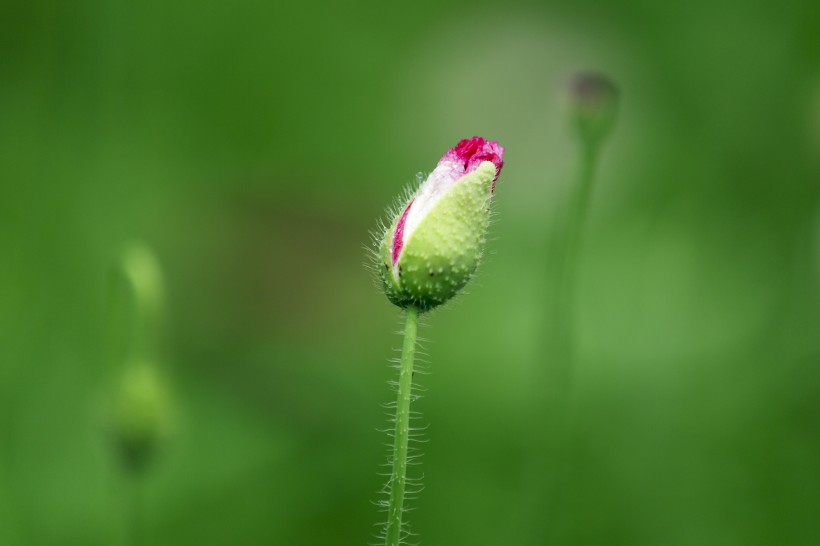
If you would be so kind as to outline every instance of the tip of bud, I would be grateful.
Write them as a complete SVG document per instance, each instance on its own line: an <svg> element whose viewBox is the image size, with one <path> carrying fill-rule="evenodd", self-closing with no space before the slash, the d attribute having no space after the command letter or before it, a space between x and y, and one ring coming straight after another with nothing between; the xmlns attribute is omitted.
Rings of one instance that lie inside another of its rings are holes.
<svg viewBox="0 0 820 546"><path fill-rule="evenodd" d="M491 162L495 168L490 192L494 191L495 183L504 164L503 160L504 148L495 141L488 141L481 137L475 136L469 139L462 139L457 145L446 152L435 169L419 188L415 197L411 199L397 220L391 242L391 264L394 268L398 262L406 241L424 217L449 189L460 179L476 171L483 162Z"/></svg>
<svg viewBox="0 0 820 546"><path fill-rule="evenodd" d="M127 245L124 249L120 259L120 265L127 279L131 283L140 310L147 315L148 320L152 320L162 312L164 296L163 276L160 264L155 254L149 246L139 241L134 241Z"/></svg>
<svg viewBox="0 0 820 546"><path fill-rule="evenodd" d="M582 72L573 77L570 84L570 93L573 104L576 128L583 139L590 141L596 141L605 137L609 132L614 124L619 92L612 80L605 75L597 72Z"/></svg>
<svg viewBox="0 0 820 546"><path fill-rule="evenodd" d="M452 149L448 153L445 158L449 155L455 158L464 165L464 174L474 171L482 161L491 161L496 166L496 171L494 182L498 177L504 164L503 160L504 148L499 145L497 141L488 141L479 136L475 136L470 139L463 139Z"/></svg>

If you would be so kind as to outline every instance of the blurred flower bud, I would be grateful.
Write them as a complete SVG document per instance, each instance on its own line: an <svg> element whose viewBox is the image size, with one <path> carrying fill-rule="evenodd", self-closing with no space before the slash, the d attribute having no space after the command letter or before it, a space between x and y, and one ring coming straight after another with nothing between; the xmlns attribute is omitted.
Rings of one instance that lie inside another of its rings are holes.
<svg viewBox="0 0 820 546"><path fill-rule="evenodd" d="M139 362L128 368L114 394L110 410L110 433L127 469L137 472L142 470L150 463L163 439L167 436L170 426L170 407L166 390L154 367L147 363Z"/></svg>
<svg viewBox="0 0 820 546"><path fill-rule="evenodd" d="M618 91L613 82L607 77L598 73L589 72L577 74L571 82L571 97L574 113L574 124L581 137L587 144L598 143L606 137L613 127L616 114L618 98Z"/></svg>
<svg viewBox="0 0 820 546"><path fill-rule="evenodd" d="M151 322L158 320L162 312L164 297L163 275L157 259L152 249L142 242L132 242L124 249L121 260L122 269L133 288L138 307L144 316L143 320Z"/></svg>
<svg viewBox="0 0 820 546"><path fill-rule="evenodd" d="M503 165L504 148L496 142L489 142L480 137L463 140L443 156L436 167L403 207L395 214L390 226L378 240L378 270L386 294L392 303L403 308L413 306L425 311L437 306L456 295L467 283L477 268L482 252L489 223L489 208L496 181Z"/></svg>

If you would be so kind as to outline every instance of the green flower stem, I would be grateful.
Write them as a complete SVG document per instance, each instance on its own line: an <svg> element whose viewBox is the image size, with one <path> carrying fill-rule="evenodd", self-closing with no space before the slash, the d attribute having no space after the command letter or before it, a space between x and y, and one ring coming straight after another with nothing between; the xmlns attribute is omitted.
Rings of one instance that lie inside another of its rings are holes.
<svg viewBox="0 0 820 546"><path fill-rule="evenodd" d="M534 511L529 517L533 521L533 544L552 543L558 534L561 521L561 506L560 497L566 475L568 435L567 427L575 357L575 314L577 301L575 288L579 272L584 229L592 196L600 141L591 139L580 139L579 162L575 183L572 187L564 226L559 235L559 246L554 251L559 264L554 279L554 293L546 305L555 304L549 320L551 332L543 342L552 346L543 345L542 350L552 355L552 363L541 370L540 387L535 410L544 419L542 433L536 436L534 447L538 457L526 478L532 482L530 503Z"/></svg>
<svg viewBox="0 0 820 546"><path fill-rule="evenodd" d="M145 543L144 530L144 513L143 490L142 476L136 475L130 475L128 480L127 509L127 531L126 544L129 546L141 546Z"/></svg>
<svg viewBox="0 0 820 546"><path fill-rule="evenodd" d="M123 525L121 539L118 543L124 546L142 546L147 543L145 535L145 516L144 487L145 483L140 474L134 472L130 472L122 476L123 480L120 483L122 490L121 498Z"/></svg>
<svg viewBox="0 0 820 546"><path fill-rule="evenodd" d="M398 391L396 407L394 443L392 461L392 471L389 484L390 494L388 508L388 518L385 531L385 546L399 546L401 538L403 507L406 482L406 475L408 454L409 424L413 369L419 310L414 307L407 307L406 312L406 320L398 386Z"/></svg>
<svg viewBox="0 0 820 546"><path fill-rule="evenodd" d="M574 326L576 301L575 286L579 271L583 231L588 213L597 161L598 151L598 141L594 139L581 139L580 168L577 181L572 195L566 229L563 265L559 281L559 303L558 310L560 319L559 324L563 325L562 339L564 368L563 386L567 388L571 373L571 365L574 355Z"/></svg>

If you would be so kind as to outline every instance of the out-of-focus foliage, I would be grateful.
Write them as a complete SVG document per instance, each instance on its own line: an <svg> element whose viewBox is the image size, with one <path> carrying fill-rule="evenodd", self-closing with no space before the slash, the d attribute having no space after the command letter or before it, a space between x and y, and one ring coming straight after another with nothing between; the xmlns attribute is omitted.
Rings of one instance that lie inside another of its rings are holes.
<svg viewBox="0 0 820 546"><path fill-rule="evenodd" d="M381 485L385 419L378 404L390 400L388 358L399 344L397 312L374 287L363 266L369 228L417 170L431 170L443 150L473 133L497 140L507 148L489 256L469 295L425 320L432 374L421 379L429 390L418 406L430 424L423 466L427 486L411 519L424 544L531 545L532 518L550 517L549 545L811 545L820 543L820 116L820 22L817 2L716 0L687 2L371 2L365 3L5 0L0 6L0 545L110 545L123 540L127 484L106 436L105 406L127 363L111 346L106 301L107 274L128 240L141 238L155 250L167 280L161 366L176 414L175 426L143 484L145 542L154 546L198 544L354 545L367 543L379 516L371 503ZM603 151L577 278L577 353L567 411L559 485L547 504L532 507L528 469L542 459L533 440L546 431L540 400L552 392L536 379L554 364L545 336L549 241L575 170L576 153L564 92L573 72L592 68L613 76L621 93L617 124Z"/></svg>

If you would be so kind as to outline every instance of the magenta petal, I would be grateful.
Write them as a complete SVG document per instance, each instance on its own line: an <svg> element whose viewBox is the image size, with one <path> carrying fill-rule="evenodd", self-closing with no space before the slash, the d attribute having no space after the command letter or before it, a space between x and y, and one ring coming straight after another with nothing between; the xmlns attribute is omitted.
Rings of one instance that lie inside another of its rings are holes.
<svg viewBox="0 0 820 546"><path fill-rule="evenodd" d="M397 224L393 238L392 245L392 264L395 265L397 261L403 246L403 238L406 219L411 206L414 200L411 200L402 214Z"/></svg>
<svg viewBox="0 0 820 546"><path fill-rule="evenodd" d="M483 137L474 136L473 138L460 141L445 157L454 157L463 166L464 172L463 174L467 174L476 169L481 162L486 161L492 162L496 168L496 174L493 180L493 190L495 181L496 181L504 164L503 160L504 148L495 141L486 141Z"/></svg>

